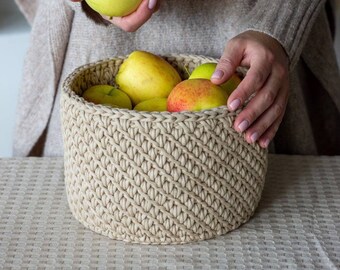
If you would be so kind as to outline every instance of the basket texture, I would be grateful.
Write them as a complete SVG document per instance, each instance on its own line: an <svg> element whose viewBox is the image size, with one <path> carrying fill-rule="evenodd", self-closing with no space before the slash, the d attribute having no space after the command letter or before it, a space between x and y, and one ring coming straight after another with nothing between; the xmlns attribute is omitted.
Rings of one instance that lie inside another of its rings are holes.
<svg viewBox="0 0 340 270"><path fill-rule="evenodd" d="M206 111L173 113L165 112L141 112L124 109L115 109L87 102L80 96L88 87L98 84L115 84L115 75L125 57L119 57L81 66L65 79L61 100L61 111L65 157L65 182L69 206L75 218L89 229L114 239L137 243L152 244L177 244L212 238L237 228L252 216L260 200L267 169L267 152L256 144L250 145L233 128L233 122L238 112L229 112L225 106ZM191 71L199 64L216 60L208 57L178 54L162 56L169 62L186 78L186 70Z"/></svg>

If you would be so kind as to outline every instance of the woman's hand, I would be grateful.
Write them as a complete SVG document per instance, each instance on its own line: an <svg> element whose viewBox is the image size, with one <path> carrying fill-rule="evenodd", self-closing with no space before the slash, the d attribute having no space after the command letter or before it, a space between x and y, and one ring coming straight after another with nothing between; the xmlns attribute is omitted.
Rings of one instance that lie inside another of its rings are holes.
<svg viewBox="0 0 340 270"><path fill-rule="evenodd" d="M159 0L143 0L143 1L140 5L136 11L129 15L122 17L114 17L110 19L110 18L104 16L105 20L106 19L113 24L117 26L123 30L127 32L134 32L137 30L145 23L150 19L153 14L153 13L157 11L159 7Z"/></svg>
<svg viewBox="0 0 340 270"><path fill-rule="evenodd" d="M261 147L266 148L275 135L283 118L288 100L289 92L289 60L283 48L279 42L268 35L259 32L251 31L247 31L235 37L227 43L223 54L211 79L212 83L219 84L225 82L234 72L238 66L250 67L245 77L228 99L228 107L232 112L239 108L254 94L254 96L246 106L240 113L235 120L234 127L238 132L245 132L245 138L250 144L258 141Z"/></svg>
<svg viewBox="0 0 340 270"><path fill-rule="evenodd" d="M126 16L122 17L114 17L110 18L107 16L101 15L104 19L120 28L125 31L128 32L134 32L138 30L144 23L146 23L159 8L160 0L143 0L136 11ZM83 0L72 0L70 1L76 2L80 2Z"/></svg>

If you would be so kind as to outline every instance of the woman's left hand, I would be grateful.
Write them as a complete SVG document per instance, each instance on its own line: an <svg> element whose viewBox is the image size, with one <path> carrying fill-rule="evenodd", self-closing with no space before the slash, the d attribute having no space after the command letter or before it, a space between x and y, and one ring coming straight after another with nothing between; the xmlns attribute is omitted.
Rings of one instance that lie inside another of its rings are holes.
<svg viewBox="0 0 340 270"><path fill-rule="evenodd" d="M289 92L289 61L287 55L279 42L273 38L263 33L252 31L247 31L235 37L228 42L221 58L211 79L214 84L220 84L226 81L235 71L238 66L250 67L245 77L228 99L228 107L232 112L239 108L253 95L255 95L236 118L234 124L234 128L239 132L244 132L246 140L250 143L258 141L261 147L266 148L275 135L283 118L288 100Z"/></svg>

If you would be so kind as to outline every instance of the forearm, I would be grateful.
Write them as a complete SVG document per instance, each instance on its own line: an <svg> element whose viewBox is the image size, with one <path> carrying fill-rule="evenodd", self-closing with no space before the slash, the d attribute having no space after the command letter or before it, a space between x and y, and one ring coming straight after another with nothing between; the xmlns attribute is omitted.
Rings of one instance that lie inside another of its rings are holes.
<svg viewBox="0 0 340 270"><path fill-rule="evenodd" d="M294 67L299 58L304 45L312 27L322 7L324 6L325 0L287 0L283 1L259 0L249 12L246 18L242 18L238 25L239 25L239 32L250 30L258 31L266 34L274 38L281 43L289 58L290 62L290 68Z"/></svg>

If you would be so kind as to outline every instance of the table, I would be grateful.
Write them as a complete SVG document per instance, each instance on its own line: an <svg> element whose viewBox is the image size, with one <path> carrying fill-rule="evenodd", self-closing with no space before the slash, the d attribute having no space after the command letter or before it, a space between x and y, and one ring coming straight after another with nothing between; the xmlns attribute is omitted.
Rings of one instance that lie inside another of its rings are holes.
<svg viewBox="0 0 340 270"><path fill-rule="evenodd" d="M141 245L115 241L95 233L85 228L74 219L68 207L64 183L62 158L10 158L0 159L0 268L55 268L69 269L74 268L91 269L95 268L136 269L340 269L340 156L331 157L270 155L265 187L259 207L251 220L236 230L218 238L190 244L161 246Z"/></svg>

